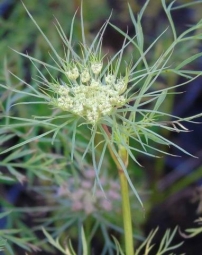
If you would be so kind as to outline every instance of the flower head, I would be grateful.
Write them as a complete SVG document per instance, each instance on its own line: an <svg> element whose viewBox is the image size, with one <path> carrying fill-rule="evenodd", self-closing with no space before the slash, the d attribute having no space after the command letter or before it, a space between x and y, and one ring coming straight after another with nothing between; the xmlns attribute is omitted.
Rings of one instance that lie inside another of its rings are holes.
<svg viewBox="0 0 202 255"><path fill-rule="evenodd" d="M115 75L112 74L110 75L104 73L100 78L96 76L101 72L102 68L102 63L94 62L92 64L90 59L88 64L87 62L84 67L80 62L77 67L74 63L74 67L69 69L66 73L68 78L71 82L64 84L57 84L56 88L54 92L57 93L55 98L50 98L50 103L64 111L70 112L81 117L87 121L85 122L95 125L103 116L110 115L114 109L124 106L127 100L126 96L122 95L127 88L127 83L125 83L123 79L116 79Z"/></svg>
<svg viewBox="0 0 202 255"><path fill-rule="evenodd" d="M88 215L100 211L104 212L109 211L119 211L121 199L120 194L120 188L117 182L108 178L102 177L101 180L105 193L101 190L97 190L93 195L92 193L92 189L95 178L95 171L92 169L88 169L84 171L84 177L80 179L78 187L75 182L75 178L69 178L67 182L61 186L58 190L58 196L65 198L70 202L71 210L75 212L79 212L79 211L83 212Z"/></svg>

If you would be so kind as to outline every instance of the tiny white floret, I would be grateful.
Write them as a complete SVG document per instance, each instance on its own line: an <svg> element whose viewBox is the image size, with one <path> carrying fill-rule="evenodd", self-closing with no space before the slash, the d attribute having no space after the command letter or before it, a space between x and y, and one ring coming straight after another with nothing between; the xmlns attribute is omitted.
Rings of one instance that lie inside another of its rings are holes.
<svg viewBox="0 0 202 255"><path fill-rule="evenodd" d="M102 68L103 64L102 62L95 62L91 64L91 69L94 74L96 74L96 75L100 73Z"/></svg>
<svg viewBox="0 0 202 255"><path fill-rule="evenodd" d="M76 80L79 76L79 71L77 67L75 65L74 67L70 69L67 71L66 72L67 77L71 80Z"/></svg>
<svg viewBox="0 0 202 255"><path fill-rule="evenodd" d="M90 77L91 79L89 71L86 69L84 69L83 72L82 71L80 78L81 76L81 82L85 83L89 81L90 81Z"/></svg>
<svg viewBox="0 0 202 255"><path fill-rule="evenodd" d="M114 84L114 83L116 79L115 75L108 74L105 78L105 80L106 84L110 84L108 85Z"/></svg>

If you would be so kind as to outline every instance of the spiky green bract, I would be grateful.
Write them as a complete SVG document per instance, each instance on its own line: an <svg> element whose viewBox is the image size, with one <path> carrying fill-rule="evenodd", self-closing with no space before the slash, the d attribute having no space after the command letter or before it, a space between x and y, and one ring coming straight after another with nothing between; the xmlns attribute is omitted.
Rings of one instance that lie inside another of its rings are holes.
<svg viewBox="0 0 202 255"><path fill-rule="evenodd" d="M73 39L75 15L72 20L70 34L68 39L57 19L56 28L64 46L64 56L61 57L26 8L28 14L47 42L52 52L50 56L55 65L51 65L35 58L22 53L18 53L29 59L37 69L39 76L38 80L39 90L24 82L28 87L29 91L20 91L24 95L36 97L36 104L43 103L45 107L55 107L51 116L32 120L22 119L24 125L30 126L44 125L49 130L39 135L31 138L4 151L5 152L15 149L30 142L52 133L53 141L61 129L67 129L72 138L72 159L73 159L80 127L85 125L87 130L91 131L88 144L83 154L83 159L90 151L98 183L100 171L105 153L109 147L124 171L130 185L140 201L139 197L129 177L127 170L118 153L120 146L124 147L132 160L139 164L134 153L142 153L146 155L156 157L156 153L170 154L158 148L158 144L171 145L189 155L189 153L155 131L153 128L160 128L175 132L185 132L189 131L181 124L185 121L191 121L200 115L182 118L160 111L160 108L168 94L172 94L174 89L184 85L196 78L201 72L181 69L201 55L199 54L189 57L179 64L170 63L172 54L176 46L184 42L199 40L202 36L198 31L202 28L202 21L194 25L178 36L171 16L172 4L166 7L165 0L161 0L173 34L173 42L166 48L156 60L150 63L147 56L166 32L166 30L161 33L147 49L144 44L144 35L141 23L143 14L149 2L146 2L136 19L129 6L130 15L136 31L136 36L132 37L112 24L115 29L125 37L122 47L114 56L108 59L106 55L102 55L102 38L109 21L104 24L92 42L88 44L85 37L83 17L81 7L81 31L82 39L80 43L81 55L73 49L75 44ZM166 76L172 73L180 75L188 79L183 83L173 86L156 89L155 84L160 75ZM124 61L124 53L129 48L134 47L134 53L140 57L134 62L125 63L125 71L121 72ZM99 160L96 154L96 147L101 144L102 150ZM103 139L97 144L95 139L98 133ZM48 75L43 74L40 65L44 67ZM52 71L59 72L57 76L53 75ZM7 125L5 129L12 128L12 125ZM133 142L139 146L132 147ZM20 78L16 77L19 81L23 82ZM20 93L17 89L12 90ZM59 125L56 120L60 120Z"/></svg>

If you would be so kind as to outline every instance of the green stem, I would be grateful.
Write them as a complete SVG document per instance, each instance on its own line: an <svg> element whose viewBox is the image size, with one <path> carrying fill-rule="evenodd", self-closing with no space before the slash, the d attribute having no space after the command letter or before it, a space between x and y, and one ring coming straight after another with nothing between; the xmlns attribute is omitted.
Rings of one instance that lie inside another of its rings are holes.
<svg viewBox="0 0 202 255"><path fill-rule="evenodd" d="M133 255L134 253L133 237L132 224L131 213L129 196L128 183L128 182L124 173L123 170L119 170L119 175L121 187L122 205L122 211L123 219L124 231L125 249L126 255Z"/></svg>
<svg viewBox="0 0 202 255"><path fill-rule="evenodd" d="M112 148L108 145L109 151L118 169L119 176L121 189L122 205L122 212L124 231L125 252L126 255L133 255L134 253L133 235L132 226L131 209L129 196L128 181L122 168L117 158L113 152ZM126 149L122 146L120 144L119 148L118 153L124 165L126 169L128 165L128 153ZM103 127L110 139L111 135L107 127L108 126L103 125Z"/></svg>
<svg viewBox="0 0 202 255"><path fill-rule="evenodd" d="M126 255L133 255L134 253L133 235L132 226L131 209L129 196L128 181L122 168L119 163L118 169L120 181L121 188L122 204L122 211L123 219L124 231L125 249ZM119 149L119 155L126 168L127 168L128 164L128 153L124 146L120 146Z"/></svg>
<svg viewBox="0 0 202 255"><path fill-rule="evenodd" d="M92 219L91 217L87 217L85 220L85 225L84 223L85 229L84 227L85 231L86 243L87 249L90 255L91 247L91 237L92 223Z"/></svg>

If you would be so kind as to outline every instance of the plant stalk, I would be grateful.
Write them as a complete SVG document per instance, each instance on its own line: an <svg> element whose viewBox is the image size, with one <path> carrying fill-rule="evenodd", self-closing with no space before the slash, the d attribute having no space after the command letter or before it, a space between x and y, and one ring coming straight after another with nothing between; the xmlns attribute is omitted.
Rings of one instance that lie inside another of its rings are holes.
<svg viewBox="0 0 202 255"><path fill-rule="evenodd" d="M108 146L111 155L118 169L119 176L121 189L122 205L122 213L123 221L124 233L125 253L127 255L133 255L134 253L133 233L132 228L131 208L130 203L129 194L128 181L122 168L116 156L110 146ZM124 165L126 169L128 165L128 153L126 149L122 146L120 144L119 148L118 153ZM107 127L108 126L103 125L103 127L108 136L111 137L111 135Z"/></svg>
<svg viewBox="0 0 202 255"><path fill-rule="evenodd" d="M121 187L122 207L123 222L124 228L124 235L125 249L126 255L133 255L134 253L133 234L132 226L131 209L129 195L128 181L123 170L119 165L118 169L120 182ZM119 154L126 167L128 166L128 154L124 147L120 147L122 148L119 148Z"/></svg>

